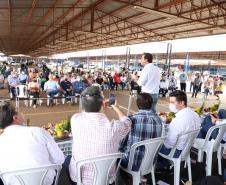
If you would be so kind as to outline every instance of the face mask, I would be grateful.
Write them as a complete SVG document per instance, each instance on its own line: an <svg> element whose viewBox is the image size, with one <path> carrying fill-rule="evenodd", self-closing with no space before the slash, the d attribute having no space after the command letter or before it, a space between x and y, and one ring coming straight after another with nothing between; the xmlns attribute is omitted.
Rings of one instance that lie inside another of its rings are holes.
<svg viewBox="0 0 226 185"><path fill-rule="evenodd" d="M170 103L169 106L170 111L176 113L178 112L178 109L177 109L175 104Z"/></svg>

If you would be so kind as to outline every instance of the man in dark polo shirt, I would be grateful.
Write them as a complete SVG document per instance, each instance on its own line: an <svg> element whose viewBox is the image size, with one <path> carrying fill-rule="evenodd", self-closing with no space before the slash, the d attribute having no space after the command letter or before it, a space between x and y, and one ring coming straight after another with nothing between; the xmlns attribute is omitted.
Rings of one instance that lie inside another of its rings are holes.
<svg viewBox="0 0 226 185"><path fill-rule="evenodd" d="M62 95L67 98L67 102L68 101L70 100L66 97L71 96L72 96L72 91L73 87L72 89L72 83L68 80L68 76L66 74L65 77L63 81L62 80L60 84Z"/></svg>

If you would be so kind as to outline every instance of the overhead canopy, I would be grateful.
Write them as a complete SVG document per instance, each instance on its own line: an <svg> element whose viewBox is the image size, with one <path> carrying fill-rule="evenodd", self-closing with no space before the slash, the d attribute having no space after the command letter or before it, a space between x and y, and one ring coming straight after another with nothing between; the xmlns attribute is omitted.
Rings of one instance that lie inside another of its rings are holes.
<svg viewBox="0 0 226 185"><path fill-rule="evenodd" d="M42 56L71 51L75 51L114 46L174 39L226 33L226 4L225 0L29 0L0 0L0 50L8 55L13 54L23 54L35 56Z"/></svg>

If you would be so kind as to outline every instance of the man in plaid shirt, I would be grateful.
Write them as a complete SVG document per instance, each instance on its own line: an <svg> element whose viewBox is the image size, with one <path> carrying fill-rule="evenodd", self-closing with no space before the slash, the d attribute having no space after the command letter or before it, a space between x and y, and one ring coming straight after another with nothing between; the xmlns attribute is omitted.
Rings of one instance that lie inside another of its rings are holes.
<svg viewBox="0 0 226 185"><path fill-rule="evenodd" d="M119 120L115 120L109 121L105 114L101 113L100 111L104 101L99 87L92 86L87 88L82 92L81 96L83 112L73 115L71 119L71 126L73 138L72 157L68 157L65 161L70 161L69 169L70 175L70 179L72 180L72 184L77 181L76 173L76 161L89 158L96 157L102 155L116 153L118 152L119 145L121 140L127 135L131 128L131 120L122 113L119 108L115 105L112 106L113 110L115 111L119 118ZM82 180L83 185L89 185L93 184L94 170L92 165L84 165L81 172ZM114 169L110 172L109 179L110 184L114 182L115 170Z"/></svg>
<svg viewBox="0 0 226 185"><path fill-rule="evenodd" d="M152 97L147 93L142 93L137 96L137 100L138 112L131 116L129 117L132 121L132 126L131 130L127 136L121 143L120 147L120 151L125 153L122 160L121 164L123 167L127 167L130 153L130 149L133 144L144 140L159 137L161 137L162 129L162 123L159 117L151 110L152 104ZM135 153L134 160L132 168L133 171L138 171L145 153L145 150L144 146L142 146L138 148L138 149Z"/></svg>

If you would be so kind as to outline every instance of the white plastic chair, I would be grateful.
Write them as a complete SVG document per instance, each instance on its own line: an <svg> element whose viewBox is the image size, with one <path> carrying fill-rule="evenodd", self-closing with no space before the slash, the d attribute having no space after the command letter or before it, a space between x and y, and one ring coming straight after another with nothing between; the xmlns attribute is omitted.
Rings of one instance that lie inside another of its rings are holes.
<svg viewBox="0 0 226 185"><path fill-rule="evenodd" d="M211 176L212 166L212 156L213 152L217 152L220 145L220 143L226 130L226 124L220 124L222 125L217 125L213 126L209 129L205 138L206 139L196 138L193 147L197 149L198 149L198 162L202 162L203 160L203 154L205 151L206 155L206 176ZM213 139L210 140L210 139L212 132L216 129L218 129L218 134L215 140ZM219 163L218 164L219 166Z"/></svg>
<svg viewBox="0 0 226 185"><path fill-rule="evenodd" d="M218 166L218 174L221 175L222 175L222 166L221 161L223 154L224 150L226 150L226 143L222 144L222 142L219 147L217 152Z"/></svg>
<svg viewBox="0 0 226 185"><path fill-rule="evenodd" d="M200 128L192 131L190 131L181 135L179 135L178 139L182 136L187 135L187 140L185 146L183 150L178 158L175 158L173 157L176 150L177 144L175 146L171 151L169 155L165 155L161 153L159 153L159 155L168 160L172 162L174 166L174 185L179 185L180 183L180 167L181 161L186 161L188 169L189 182L190 181L192 181L191 167L190 154L190 150L194 142L194 141L198 134L200 130Z"/></svg>
<svg viewBox="0 0 226 185"><path fill-rule="evenodd" d="M69 140L67 141L57 142L58 145L60 149L61 149L65 156L72 155L72 148L73 140Z"/></svg>
<svg viewBox="0 0 226 185"><path fill-rule="evenodd" d="M133 144L130 150L129 162L127 168L123 168L121 165L120 167L122 170L132 175L133 181L133 185L139 185L139 184L141 181L142 176L143 176L150 173L152 174L152 181L154 185L156 184L155 180L155 176L154 171L155 167L154 163L155 161L155 157L159 150L161 145L163 144L164 139L163 137L159 137L161 138L150 139L135 143L136 144ZM141 146L144 146L145 148L145 152L139 171L132 171L133 163L134 159L134 155L137 148Z"/></svg>
<svg viewBox="0 0 226 185"><path fill-rule="evenodd" d="M110 154L96 157L82 160L76 162L77 176L78 178L77 185L82 185L81 178L81 167L85 165L90 164L93 166L94 172L94 180L92 185L109 185L108 180L109 173L111 169L116 162L117 160L122 158L123 154L121 153L117 153L113 154ZM118 168L115 169L117 169L116 172L117 173ZM118 161L120 162L122 160Z"/></svg>
<svg viewBox="0 0 226 185"><path fill-rule="evenodd" d="M16 88L16 107L19 107L19 100L21 99L25 99L24 102L27 107L28 105L28 99L27 101L28 95L28 89L27 85L18 85Z"/></svg>
<svg viewBox="0 0 226 185"><path fill-rule="evenodd" d="M59 176L62 166L57 164L53 164L51 165L47 165L36 167L31 168L23 169L12 171L4 172L0 174L0 178L2 179L4 184L7 184L5 180L3 179L8 178L16 178L20 185L44 185L44 180L48 171L51 170L55 170L56 172L55 180L54 181L54 185L57 185Z"/></svg>

